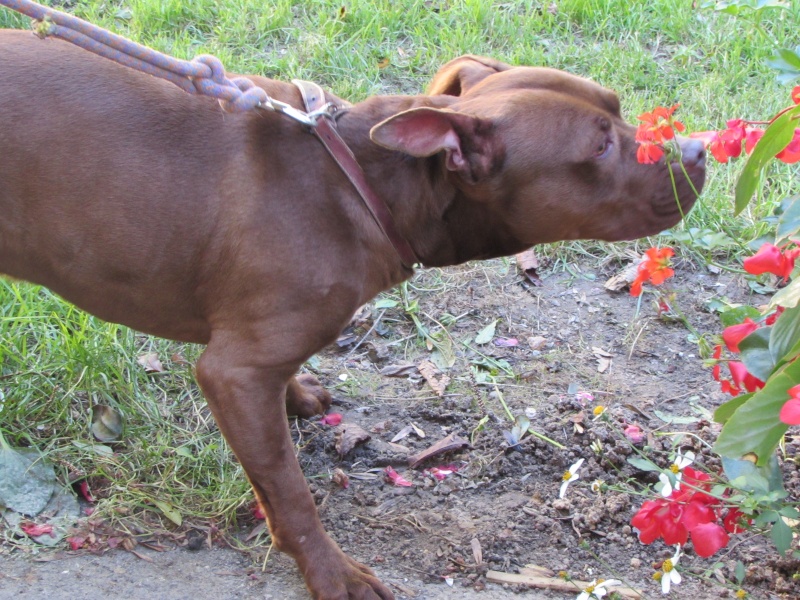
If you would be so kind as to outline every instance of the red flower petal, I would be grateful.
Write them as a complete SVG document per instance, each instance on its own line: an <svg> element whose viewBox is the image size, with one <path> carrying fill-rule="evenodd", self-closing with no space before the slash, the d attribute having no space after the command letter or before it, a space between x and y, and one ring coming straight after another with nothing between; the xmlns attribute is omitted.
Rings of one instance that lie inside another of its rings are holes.
<svg viewBox="0 0 800 600"><path fill-rule="evenodd" d="M787 164L792 164L800 161L800 129L796 129L793 139L784 149L776 155L776 158Z"/></svg>
<svg viewBox="0 0 800 600"><path fill-rule="evenodd" d="M67 537L66 540L69 543L71 550L75 551L83 547L86 542L87 538L80 536Z"/></svg>
<svg viewBox="0 0 800 600"><path fill-rule="evenodd" d="M741 388L744 381L748 373L747 369L743 363L736 361L729 361L728 366L731 373L733 383L737 388Z"/></svg>
<svg viewBox="0 0 800 600"><path fill-rule="evenodd" d="M691 501L685 507L681 518L681 522L691 533L699 526L716 520L716 515L713 509L705 503L701 501Z"/></svg>
<svg viewBox="0 0 800 600"><path fill-rule="evenodd" d="M412 483L404 478L395 471L391 466L387 466L384 471L387 478L392 484L396 486L407 487L411 487L414 485Z"/></svg>
<svg viewBox="0 0 800 600"><path fill-rule="evenodd" d="M684 544L688 541L688 537L689 533L686 527L679 521L673 518L665 518L660 521L661 532L664 539L665 544L669 545Z"/></svg>
<svg viewBox="0 0 800 600"><path fill-rule="evenodd" d="M343 416L338 413L331 413L324 416L320 421L321 424L331 426L337 426L341 423Z"/></svg>
<svg viewBox="0 0 800 600"><path fill-rule="evenodd" d="M786 402L781 409L779 416L780 421L788 425L800 425L800 398L792 398Z"/></svg>
<svg viewBox="0 0 800 600"><path fill-rule="evenodd" d="M57 537L53 533L53 526L48 524L37 524L28 522L20 524L20 528L24 533L30 537L37 537L42 535L49 534L53 537Z"/></svg>
<svg viewBox="0 0 800 600"><path fill-rule="evenodd" d="M730 326L724 329L722 336L728 350L736 353L740 352L738 344L743 339L749 335L759 327L749 316L743 323Z"/></svg>
<svg viewBox="0 0 800 600"><path fill-rule="evenodd" d="M715 523L706 523L697 526L692 532L692 540L695 552L701 557L708 558L727 545L729 541L729 536L723 527Z"/></svg>
<svg viewBox="0 0 800 600"><path fill-rule="evenodd" d="M780 249L773 244L765 243L761 247L756 254L750 257L746 258L743 262L744 269L751 274L757 275L765 273L770 273L782 276L784 269L784 259Z"/></svg>

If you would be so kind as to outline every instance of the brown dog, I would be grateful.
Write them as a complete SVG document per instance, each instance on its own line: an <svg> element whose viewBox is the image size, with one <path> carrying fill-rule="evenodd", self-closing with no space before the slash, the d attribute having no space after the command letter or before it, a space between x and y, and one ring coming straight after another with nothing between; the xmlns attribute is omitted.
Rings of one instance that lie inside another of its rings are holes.
<svg viewBox="0 0 800 600"><path fill-rule="evenodd" d="M331 399L312 376L294 376L305 360L334 340L359 305L411 275L343 174L316 139L288 118L261 110L227 115L213 99L189 95L171 84L128 69L55 39L40 40L28 32L4 31L0 41L0 272L44 285L93 314L157 336L208 345L197 365L197 378L221 429L243 466L265 512L276 547L294 556L315 599L392 598L392 593L367 568L345 555L324 531L295 456L286 414L313 415L326 410ZM633 127L621 120L617 96L592 82L554 70L511 66L485 58L463 57L446 65L435 77L428 96L374 97L347 109L337 126L423 265L440 266L516 253L537 243L583 238L622 240L654 234L677 223L696 201L691 187L677 169L678 208L666 165L638 165ZM682 139L683 163L697 191L704 182L704 155L701 143ZM272 97L302 107L296 87L252 76Z"/></svg>

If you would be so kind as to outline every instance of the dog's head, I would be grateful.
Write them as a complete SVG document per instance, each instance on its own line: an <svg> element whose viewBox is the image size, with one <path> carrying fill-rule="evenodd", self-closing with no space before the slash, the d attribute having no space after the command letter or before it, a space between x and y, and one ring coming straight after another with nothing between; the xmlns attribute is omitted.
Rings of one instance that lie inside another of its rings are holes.
<svg viewBox="0 0 800 600"><path fill-rule="evenodd" d="M379 145L418 157L441 155L449 177L465 197L476 203L490 203L493 214L501 214L507 229L521 246L570 239L626 240L655 234L676 224L691 209L704 182L705 158L702 143L679 137L683 163L644 165L637 162L636 128L622 119L617 95L593 82L555 69L510 66L487 58L465 56L448 63L435 76L427 92L432 96L449 96L447 108L419 107L397 114L374 126L370 137Z"/></svg>

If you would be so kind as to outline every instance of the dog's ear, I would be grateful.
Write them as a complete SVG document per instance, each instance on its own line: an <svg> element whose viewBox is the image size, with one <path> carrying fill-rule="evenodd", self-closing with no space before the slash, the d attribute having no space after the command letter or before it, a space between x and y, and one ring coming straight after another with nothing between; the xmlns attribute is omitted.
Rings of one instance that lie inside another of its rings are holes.
<svg viewBox="0 0 800 600"><path fill-rule="evenodd" d="M493 59L469 55L465 55L449 62L440 68L429 85L426 94L431 95L441 95L460 96L489 76L513 68L509 65Z"/></svg>
<svg viewBox="0 0 800 600"><path fill-rule="evenodd" d="M448 170L458 173L473 183L479 181L489 175L491 170L502 158L496 150L491 131L491 123L478 118L450 110L421 107L399 113L374 126L369 133L372 141L383 147L418 157L429 157L444 151L446 154L445 163Z"/></svg>

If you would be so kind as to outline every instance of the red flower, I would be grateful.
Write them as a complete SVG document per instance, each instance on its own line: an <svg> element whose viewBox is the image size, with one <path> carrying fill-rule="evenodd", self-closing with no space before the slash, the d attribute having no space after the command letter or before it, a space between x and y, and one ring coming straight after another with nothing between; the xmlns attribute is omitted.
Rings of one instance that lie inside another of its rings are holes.
<svg viewBox="0 0 800 600"><path fill-rule="evenodd" d="M800 85L793 87L793 89L791 95L792 101L796 104L800 104Z"/></svg>
<svg viewBox="0 0 800 600"><path fill-rule="evenodd" d="M750 524L752 520L748 518L737 508L730 508L723 520L723 525L726 531L733 534L739 533L745 530L745 526Z"/></svg>
<svg viewBox="0 0 800 600"><path fill-rule="evenodd" d="M642 164L656 164L664 155L664 150L658 145L651 142L641 142L637 150L637 161Z"/></svg>
<svg viewBox="0 0 800 600"><path fill-rule="evenodd" d="M692 531L692 542L696 553L701 557L708 558L727 545L729 541L729 535L722 526L712 522L707 522L696 526Z"/></svg>
<svg viewBox="0 0 800 600"><path fill-rule="evenodd" d="M630 292L632 296L639 296L642 292L642 284L648 281L655 285L660 285L668 278L674 276L674 271L670 266L670 257L674 256L673 248L667 247L660 249L653 247L645 252L646 257L642 263L638 266L637 276L630 288Z"/></svg>
<svg viewBox="0 0 800 600"><path fill-rule="evenodd" d="M666 545L685 544L690 538L698 555L705 557L711 556L728 543L729 539L728 533L736 533L741 514L730 509L726 516L724 528L717 523L720 500L710 495L712 483L710 475L685 466L683 473L682 486L668 497L644 502L641 508L631 520L631 525L637 529L640 541L648 545L662 536Z"/></svg>
<svg viewBox="0 0 800 600"><path fill-rule="evenodd" d="M640 145L637 151L637 161L643 164L652 164L656 162L664 155L663 144L674 138L676 130L680 132L684 131L685 127L681 122L674 119L673 114L679 105L676 104L670 108L657 106L652 112L642 114L637 117L642 123L638 126L635 139Z"/></svg>
<svg viewBox="0 0 800 600"><path fill-rule="evenodd" d="M779 416L780 421L788 425L800 425L800 384L788 389L787 392L790 398L782 407Z"/></svg>
<svg viewBox="0 0 800 600"><path fill-rule="evenodd" d="M740 352L738 344L760 326L751 319L748 316L743 323L736 325L729 326L723 331L722 336L728 350L735 353Z"/></svg>
<svg viewBox="0 0 800 600"><path fill-rule="evenodd" d="M770 326L774 324L778 317L782 314L785 309L783 306L778 306L775 311L768 316L765 320L765 325Z"/></svg>
<svg viewBox="0 0 800 600"><path fill-rule="evenodd" d="M795 129L794 135L792 141L780 152L776 156L776 158L787 164L792 164L800 161L800 129Z"/></svg>
<svg viewBox="0 0 800 600"><path fill-rule="evenodd" d="M765 273L771 273L781 277L786 281L793 271L796 258L800 252L800 248L796 248L782 252L775 244L765 243L761 247L756 254L750 257L746 258L743 262L744 269L751 274L757 275Z"/></svg>

